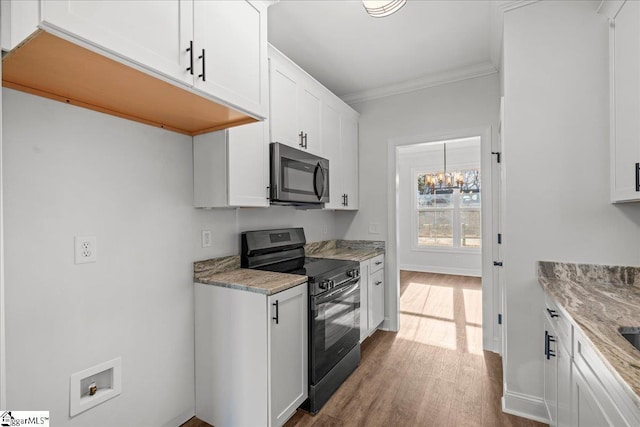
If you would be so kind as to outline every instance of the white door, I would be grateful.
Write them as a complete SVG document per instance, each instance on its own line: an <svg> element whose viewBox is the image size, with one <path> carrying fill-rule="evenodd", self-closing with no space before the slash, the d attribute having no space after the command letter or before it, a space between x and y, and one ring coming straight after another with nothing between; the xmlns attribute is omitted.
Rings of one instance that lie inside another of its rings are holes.
<svg viewBox="0 0 640 427"><path fill-rule="evenodd" d="M269 418L272 426L281 426L296 409L308 397L308 345L307 314L308 310L307 283L270 296L268 300L268 311L271 315L268 320L269 342L270 348L269 352L270 410Z"/></svg>
<svg viewBox="0 0 640 427"><path fill-rule="evenodd" d="M371 275L369 279L369 299L370 303L369 322L368 329L373 329L379 326L384 319L384 295L385 291L384 280L384 270L382 269Z"/></svg>
<svg viewBox="0 0 640 427"><path fill-rule="evenodd" d="M300 130L298 124L298 100L297 96L298 84L294 70L289 66L276 58L272 57L269 59L270 101L270 142L277 142L282 143L297 149L301 148Z"/></svg>
<svg viewBox="0 0 640 427"><path fill-rule="evenodd" d="M190 54L188 50L193 35L192 2L184 0L133 0L129 1L107 0L100 1L86 0L55 0L41 2L43 25L64 32L110 52L179 81L193 84L193 77L188 70Z"/></svg>
<svg viewBox="0 0 640 427"><path fill-rule="evenodd" d="M266 141L266 122L257 122L228 129L228 202L230 206L251 207L265 207L269 205L267 197L269 158L268 145Z"/></svg>
<svg viewBox="0 0 640 427"><path fill-rule="evenodd" d="M557 425L557 346L558 348L557 335L545 314L544 319L545 338L544 339L545 352L544 367L544 399L549 419L549 426L554 427Z"/></svg>
<svg viewBox="0 0 640 427"><path fill-rule="evenodd" d="M341 209L343 200L342 195L342 169L340 131L341 118L339 110L325 101L322 108L322 137L325 157L329 160L329 178L330 202L325 204L325 209Z"/></svg>
<svg viewBox="0 0 640 427"><path fill-rule="evenodd" d="M573 368L572 391L572 421L571 425L575 427L600 427L612 425L607 418L604 412L598 403L597 400L580 372L574 365Z"/></svg>
<svg viewBox="0 0 640 427"><path fill-rule="evenodd" d="M369 300L369 261L360 262L360 278L361 276L360 285L360 343L368 336L369 326L369 315L370 311Z"/></svg>
<svg viewBox="0 0 640 427"><path fill-rule="evenodd" d="M299 84L298 87L298 119L300 131L304 133L303 149L319 156L323 155L323 151L321 136L321 106L322 104L319 92L310 84Z"/></svg>
<svg viewBox="0 0 640 427"><path fill-rule="evenodd" d="M226 1L216 1L194 0L194 46L196 58L195 87L245 111L261 117L267 117L267 88L268 84L266 26L266 7L260 2L251 2L242 0Z"/></svg>
<svg viewBox="0 0 640 427"><path fill-rule="evenodd" d="M613 103L611 114L612 121L611 148L611 201L625 201L640 200L640 191L637 187L640 157L640 3L633 1L625 2L617 16L611 33L613 48L613 64L612 81Z"/></svg>
<svg viewBox="0 0 640 427"><path fill-rule="evenodd" d="M346 205L343 209L352 210L357 210L359 202L358 195L358 123L357 119L346 115L342 115L341 127L342 179L343 191L346 196Z"/></svg>

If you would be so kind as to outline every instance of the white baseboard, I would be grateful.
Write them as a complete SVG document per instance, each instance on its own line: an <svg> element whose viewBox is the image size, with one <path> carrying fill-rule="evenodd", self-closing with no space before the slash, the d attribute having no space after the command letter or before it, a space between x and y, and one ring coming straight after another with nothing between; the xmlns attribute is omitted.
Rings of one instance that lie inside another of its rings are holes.
<svg viewBox="0 0 640 427"><path fill-rule="evenodd" d="M400 264L400 270L404 270L422 272L467 276L479 277L483 276L480 269L459 268L453 267L429 266L418 265Z"/></svg>
<svg viewBox="0 0 640 427"><path fill-rule="evenodd" d="M195 408L186 411L179 415L173 419L163 424L161 427L175 427L180 426L190 419L195 416Z"/></svg>
<svg viewBox="0 0 640 427"><path fill-rule="evenodd" d="M504 395L502 398L502 411L509 414L529 419L548 424L549 422L546 406L543 399L536 397L515 392L512 392L505 390Z"/></svg>

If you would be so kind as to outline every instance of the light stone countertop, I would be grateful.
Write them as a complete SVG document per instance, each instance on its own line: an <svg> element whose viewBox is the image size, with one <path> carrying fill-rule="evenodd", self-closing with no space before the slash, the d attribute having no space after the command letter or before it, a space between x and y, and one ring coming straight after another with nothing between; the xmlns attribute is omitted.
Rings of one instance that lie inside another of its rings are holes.
<svg viewBox="0 0 640 427"><path fill-rule="evenodd" d="M378 248L356 248L338 247L336 248L327 249L307 255L310 257L317 258L335 259L362 262L385 253L384 249Z"/></svg>
<svg viewBox="0 0 640 427"><path fill-rule="evenodd" d="M234 255L194 262L194 282L219 286L271 295L301 284L307 282L307 276L240 268L240 256ZM362 262L384 253L384 241L334 240L309 243L305 247L307 257L347 260Z"/></svg>
<svg viewBox="0 0 640 427"><path fill-rule="evenodd" d="M591 342L597 354L614 376L621 384L635 404L640 408L640 351L633 347L618 331L619 327L640 327L640 267L619 267L543 262L538 262L539 283L569 315Z"/></svg>
<svg viewBox="0 0 640 427"><path fill-rule="evenodd" d="M200 283L219 286L259 293L267 295L271 295L288 289L307 282L307 276L266 271L251 269L244 269L237 269L200 276L195 280Z"/></svg>

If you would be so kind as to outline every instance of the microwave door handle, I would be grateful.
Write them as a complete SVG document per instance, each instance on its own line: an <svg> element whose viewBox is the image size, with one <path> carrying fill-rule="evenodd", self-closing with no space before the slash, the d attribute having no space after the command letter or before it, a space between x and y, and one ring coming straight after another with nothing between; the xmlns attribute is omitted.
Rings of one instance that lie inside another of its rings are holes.
<svg viewBox="0 0 640 427"><path fill-rule="evenodd" d="M324 195L325 189L325 172L320 162L318 162L315 169L314 174L314 189L315 193L320 201ZM319 186L318 179L319 174L321 177L320 185Z"/></svg>

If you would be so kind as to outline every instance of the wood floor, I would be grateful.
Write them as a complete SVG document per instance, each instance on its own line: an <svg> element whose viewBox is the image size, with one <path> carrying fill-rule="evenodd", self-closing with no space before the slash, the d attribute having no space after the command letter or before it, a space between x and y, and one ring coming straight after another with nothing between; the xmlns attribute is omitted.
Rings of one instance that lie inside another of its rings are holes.
<svg viewBox="0 0 640 427"><path fill-rule="evenodd" d="M401 271L401 328L398 333L378 331L362 343L362 363L319 412L314 416L299 410L285 426L491 426L544 426L537 422L501 413L502 379L501 361L499 355L482 351L482 312L480 278Z"/></svg>
<svg viewBox="0 0 640 427"><path fill-rule="evenodd" d="M360 365L315 417L300 410L286 423L285 427L304 426L326 427L331 426L439 426L489 427L500 426L544 426L536 422L502 413L500 400L502 395L502 372L500 356L482 350L482 319L480 278L401 271L401 329L398 333L378 331L362 343L362 356ZM194 418L183 427L210 427Z"/></svg>

